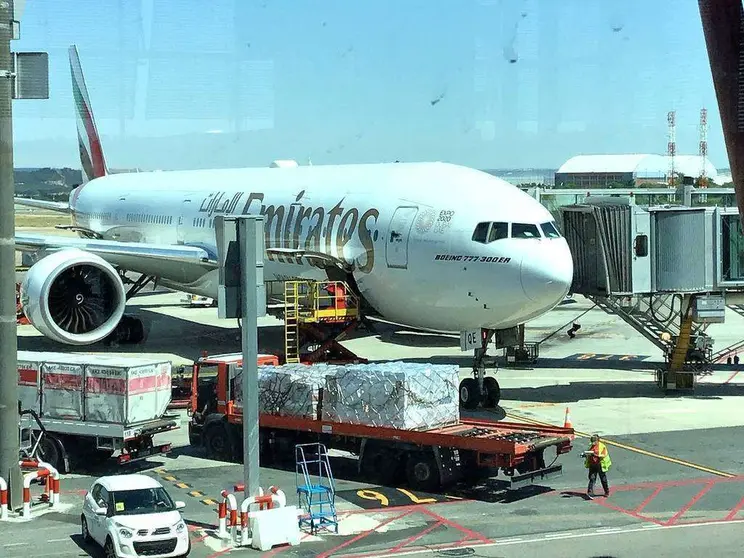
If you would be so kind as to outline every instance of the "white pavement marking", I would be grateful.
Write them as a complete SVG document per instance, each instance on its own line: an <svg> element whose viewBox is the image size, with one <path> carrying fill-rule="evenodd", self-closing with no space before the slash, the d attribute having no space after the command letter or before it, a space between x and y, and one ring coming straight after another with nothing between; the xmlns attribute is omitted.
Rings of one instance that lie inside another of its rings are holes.
<svg viewBox="0 0 744 558"><path fill-rule="evenodd" d="M475 542L467 546L477 549L511 545L525 544L545 542L545 540L584 538L605 535L607 534L606 528L602 528L580 533L553 533L535 536L528 538L511 538L498 540L488 543L479 543ZM655 524L648 524L637 527L620 528L616 531L611 532L614 534L626 534L646 531L650 529L678 529L702 527L711 527L735 524L740 528L744 520L734 520L726 522L712 522L689 524L680 524L668 526L663 526ZM428 549L421 549L392 553L387 554L390 556L405 556L422 554L432 552ZM462 545L447 548L445 547L436 549L440 552L448 550L462 549Z"/></svg>
<svg viewBox="0 0 744 558"><path fill-rule="evenodd" d="M570 538L575 536L573 533L569 532L565 533L556 533L548 534L544 535L544 538L549 539L566 538Z"/></svg>

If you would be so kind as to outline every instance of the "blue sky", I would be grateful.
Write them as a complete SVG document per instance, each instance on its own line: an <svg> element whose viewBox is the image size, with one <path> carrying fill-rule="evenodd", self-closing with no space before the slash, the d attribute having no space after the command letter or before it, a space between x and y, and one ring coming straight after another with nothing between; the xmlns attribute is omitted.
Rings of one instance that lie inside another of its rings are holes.
<svg viewBox="0 0 744 558"><path fill-rule="evenodd" d="M569 157L583 153L657 153L666 150L666 113L676 109L678 153L697 154L699 110L705 106L709 112L709 157L718 168L728 167L697 3L672 0L608 2L593 0L385 0L351 2L343 0L126 0L27 0L21 22L21 38L11 45L15 51L48 51L50 66L50 100L14 101L15 166L79 166L67 54L69 44L77 44L109 166L172 169L267 165L272 159L289 158L321 164L365 162L443 160L481 168L557 167Z"/></svg>

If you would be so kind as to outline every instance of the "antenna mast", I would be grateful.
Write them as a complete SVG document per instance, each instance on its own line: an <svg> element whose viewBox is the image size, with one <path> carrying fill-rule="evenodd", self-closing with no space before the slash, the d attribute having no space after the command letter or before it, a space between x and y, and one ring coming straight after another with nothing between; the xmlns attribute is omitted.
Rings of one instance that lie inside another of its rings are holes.
<svg viewBox="0 0 744 558"><path fill-rule="evenodd" d="M667 116L668 128L668 138L667 153L669 157L669 171L668 180L670 187L675 187L675 173L674 158L676 154L676 111L670 111Z"/></svg>
<svg viewBox="0 0 744 558"><path fill-rule="evenodd" d="M708 152L707 139L707 109L702 108L700 112L699 133L699 155L701 159L701 169L699 181L699 188L708 188L708 181L706 165Z"/></svg>

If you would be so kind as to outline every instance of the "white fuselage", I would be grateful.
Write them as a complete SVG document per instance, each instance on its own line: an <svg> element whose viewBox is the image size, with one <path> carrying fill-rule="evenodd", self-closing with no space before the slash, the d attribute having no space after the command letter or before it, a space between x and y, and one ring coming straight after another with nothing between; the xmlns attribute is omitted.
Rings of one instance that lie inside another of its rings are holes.
<svg viewBox="0 0 744 558"><path fill-rule="evenodd" d="M106 239L154 244L199 246L216 258L215 215L264 214L267 247L301 250L326 255L349 264L361 293L386 319L411 326L442 331L463 331L480 327L500 329L523 323L550 310L562 300L570 288L573 272L571 255L564 237L548 238L539 226L554 220L541 204L512 185L480 171L444 163L413 163L273 168L261 168L116 174L98 178L73 191L70 202L75 224L96 231ZM264 271L266 281L294 278L328 279L320 261L289 255L267 255ZM216 297L218 274L214 271L204 273L164 263L159 283L194 294ZM539 237L504 237L487 243L473 240L477 224L490 222L538 226Z"/></svg>

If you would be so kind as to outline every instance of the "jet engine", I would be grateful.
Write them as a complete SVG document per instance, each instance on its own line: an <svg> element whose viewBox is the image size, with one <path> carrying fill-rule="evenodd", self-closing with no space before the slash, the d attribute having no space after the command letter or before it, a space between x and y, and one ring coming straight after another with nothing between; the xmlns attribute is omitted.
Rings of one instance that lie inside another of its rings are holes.
<svg viewBox="0 0 744 558"><path fill-rule="evenodd" d="M29 269L21 286L20 296L24 314L35 328L49 338L61 343L72 345L86 345L95 343L109 336L118 326L123 316L126 303L126 296L123 283L115 269L99 256L74 248L57 251L41 259Z"/></svg>

